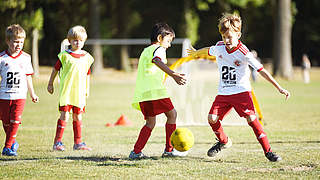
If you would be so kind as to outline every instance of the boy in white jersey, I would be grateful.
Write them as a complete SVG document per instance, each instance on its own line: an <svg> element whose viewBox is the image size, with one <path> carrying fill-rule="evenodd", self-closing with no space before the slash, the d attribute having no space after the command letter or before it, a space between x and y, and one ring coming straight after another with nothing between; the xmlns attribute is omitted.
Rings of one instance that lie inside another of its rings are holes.
<svg viewBox="0 0 320 180"><path fill-rule="evenodd" d="M241 36L241 28L242 24L241 19L237 14L224 14L219 23L218 27L223 41L218 42L215 46L198 50L199 51L190 50L190 55L197 56L207 52L211 56L216 56L218 67L220 74L220 79L218 93L213 103L208 116L208 121L218 139L218 142L208 150L208 156L212 157L218 154L223 149L231 147L232 143L230 138L226 136L220 122L227 113L233 108L234 108L239 115L246 118L248 123L252 128L256 136L264 151L266 158L273 162L281 160L281 157L272 152L265 132L264 131L255 114L254 106L252 101L250 80L249 82L250 74L249 65L260 73L260 75L274 85L280 93L285 95L286 99L291 95L287 90L283 89L263 66L259 61L255 59L253 55L241 41L239 40Z"/></svg>
<svg viewBox="0 0 320 180"><path fill-rule="evenodd" d="M2 155L11 156L16 156L19 145L16 140L17 131L20 123L21 125L21 116L24 109L25 102L27 93L29 91L32 101L36 103L39 99L37 95L35 94L32 81L33 67L32 69L31 59L30 55L22 51L26 34L23 28L17 24L8 26L5 33L5 39L9 49L0 53L0 74L1 78L0 95L0 117L2 121L3 127L6 134L5 147L3 148Z"/></svg>
<svg viewBox="0 0 320 180"><path fill-rule="evenodd" d="M71 28L68 32L67 38L70 42L71 48L64 51L58 54L58 58L59 58L54 67L49 80L47 90L51 94L55 91L53 86L54 80L59 71L60 83L60 91L59 104L60 118L58 119L56 133L54 141L53 150L60 151L66 150L62 142L62 138L66 124L69 118L69 112L72 112L73 121L74 141L73 150L91 150L82 140L81 133L82 127L82 113L85 112L86 99L89 94L89 90L90 68L94 60L90 54L82 49L87 38L87 34L85 28L81 26L76 26Z"/></svg>

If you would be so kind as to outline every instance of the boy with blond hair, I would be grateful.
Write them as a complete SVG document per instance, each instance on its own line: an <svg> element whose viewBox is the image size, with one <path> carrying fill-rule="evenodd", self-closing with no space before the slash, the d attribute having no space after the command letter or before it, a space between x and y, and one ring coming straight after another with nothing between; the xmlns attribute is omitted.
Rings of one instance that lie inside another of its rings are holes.
<svg viewBox="0 0 320 180"><path fill-rule="evenodd" d="M286 99L291 95L287 90L283 89L263 66L240 40L242 23L240 16L233 14L223 14L218 26L223 41L216 42L216 45L198 50L193 49L189 51L189 54L196 57L204 53L216 57L217 62L220 75L220 80L218 90L218 94L213 103L208 116L208 121L213 131L217 137L218 142L209 149L207 155L211 157L215 156L223 149L231 147L232 143L231 140L224 132L220 122L233 107L239 115L246 118L249 125L253 130L258 140L262 147L266 157L268 160L273 162L281 160L281 157L276 154L272 151L265 132L264 131L256 116L251 93L252 89L249 81L250 73L249 65L254 69L259 72L261 76L271 83L280 93L285 95Z"/></svg>
<svg viewBox="0 0 320 180"><path fill-rule="evenodd" d="M22 51L24 43L26 36L25 30L18 24L14 24L6 28L5 34L5 41L8 46L8 50L4 51L0 53L0 74L1 78L0 95L0 117L2 121L3 127L6 134L5 147L3 148L2 155L9 156L17 156L17 150L19 145L16 139L18 128L21 123L21 118L25 103L28 90L34 104L40 100L34 91L31 75L34 73L32 68L31 59L30 55Z"/></svg>
<svg viewBox="0 0 320 180"><path fill-rule="evenodd" d="M85 28L81 26L74 26L68 31L67 38L70 44L70 48L58 54L58 59L52 71L48 84L47 89L51 95L54 91L53 82L59 71L60 83L60 89L59 104L60 118L58 119L56 133L54 141L53 150L60 151L64 151L65 147L62 142L62 138L66 124L69 118L69 112L72 112L73 121L74 141L73 150L92 150L82 140L81 129L82 131L82 115L85 111L86 99L89 94L89 90L90 68L94 60L90 54L82 49L87 38L87 34Z"/></svg>

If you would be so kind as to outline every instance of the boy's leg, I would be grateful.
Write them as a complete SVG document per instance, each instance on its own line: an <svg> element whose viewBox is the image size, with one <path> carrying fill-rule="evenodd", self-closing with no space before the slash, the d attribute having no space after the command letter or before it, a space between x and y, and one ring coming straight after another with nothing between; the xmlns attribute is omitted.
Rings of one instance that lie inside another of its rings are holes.
<svg viewBox="0 0 320 180"><path fill-rule="evenodd" d="M224 144L226 144L228 140L228 138L226 134L224 133L223 129L219 120L218 119L215 123L211 123L209 122L210 125L212 129L219 141L220 142Z"/></svg>
<svg viewBox="0 0 320 180"><path fill-rule="evenodd" d="M3 128L5 132L6 136L9 131L10 125L10 102L12 101L8 100L2 100L1 98L0 103L0 118L2 121Z"/></svg>
<svg viewBox="0 0 320 180"><path fill-rule="evenodd" d="M82 109L78 107L73 106L72 110L73 112L73 124L74 140L74 144L73 149L76 150L88 150L88 151L92 150L91 148L87 146L83 141L82 143L82 113L84 112L84 108Z"/></svg>
<svg viewBox="0 0 320 180"><path fill-rule="evenodd" d="M253 130L255 134L257 139L261 145L263 149L264 153L271 151L271 149L266 133L264 131L262 126L258 120L255 115L251 115L251 118L250 116L246 117L249 125Z"/></svg>
<svg viewBox="0 0 320 180"><path fill-rule="evenodd" d="M175 109L173 109L170 111L165 113L165 114L167 118L167 123L165 124L166 138L166 144L165 151L167 152L171 152L173 150L173 146L172 146L170 138L172 133L176 130L176 123L177 113Z"/></svg>
<svg viewBox="0 0 320 180"><path fill-rule="evenodd" d="M208 118L208 122L219 141L220 143L225 144L227 143L228 139L227 135L225 134L221 125L220 120L222 120L226 114L228 114L232 108L231 106L226 99L226 97L217 95L215 99L209 112Z"/></svg>
<svg viewBox="0 0 320 180"><path fill-rule="evenodd" d="M21 118L25 103L25 99L20 99L16 100L13 100L11 105L9 119L10 117L10 124L8 130L8 131L6 134L6 138L5 147L7 148L11 148L12 145L15 141L17 134L18 129L20 124L21 124Z"/></svg>
<svg viewBox="0 0 320 180"><path fill-rule="evenodd" d="M67 122L69 118L69 112L67 111L60 111L60 117L57 122L56 134L54 140L54 144L58 143L56 142L61 142L62 140L63 135Z"/></svg>
<svg viewBox="0 0 320 180"><path fill-rule="evenodd" d="M77 114L73 113L73 124L74 140L74 144L80 144L82 141L82 116L81 114Z"/></svg>
<svg viewBox="0 0 320 180"><path fill-rule="evenodd" d="M155 127L156 119L155 115L154 117L146 117L146 123L140 131L138 138L134 146L134 150L132 151L137 154L141 152L148 140L154 127Z"/></svg>

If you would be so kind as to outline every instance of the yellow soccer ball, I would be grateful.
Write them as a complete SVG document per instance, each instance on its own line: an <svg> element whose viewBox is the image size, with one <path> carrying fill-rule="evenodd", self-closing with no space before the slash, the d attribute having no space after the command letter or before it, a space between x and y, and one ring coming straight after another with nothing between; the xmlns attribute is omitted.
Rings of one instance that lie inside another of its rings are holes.
<svg viewBox="0 0 320 180"><path fill-rule="evenodd" d="M181 152L187 151L193 146L194 142L194 138L193 134L189 129L185 128L178 128L172 133L171 138L171 143L175 149Z"/></svg>

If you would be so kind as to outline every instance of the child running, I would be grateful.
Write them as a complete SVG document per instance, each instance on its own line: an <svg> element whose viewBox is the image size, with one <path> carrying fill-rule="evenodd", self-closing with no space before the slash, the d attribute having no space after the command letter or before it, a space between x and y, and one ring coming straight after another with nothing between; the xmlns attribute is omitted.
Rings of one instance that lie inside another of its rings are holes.
<svg viewBox="0 0 320 180"><path fill-rule="evenodd" d="M241 30L242 22L240 16L233 14L224 14L220 20L218 27L223 41L216 42L216 45L209 48L204 48L196 51L190 50L189 54L193 56L197 56L204 53L216 57L217 62L220 75L220 80L218 90L218 94L213 103L208 116L208 121L218 140L216 144L209 149L207 155L211 157L215 156L223 149L231 147L232 143L231 140L224 132L220 122L233 107L239 115L246 118L248 123L252 128L258 140L262 147L266 157L268 160L273 162L282 160L280 156L272 152L267 136L258 120L256 116L251 94L250 73L249 65L254 69L259 72L261 76L271 83L279 92L289 98L290 94L287 90L283 89L263 66L259 61L255 59L253 55L243 43L239 40L241 36Z"/></svg>
<svg viewBox="0 0 320 180"><path fill-rule="evenodd" d="M169 69L167 65L166 53L166 49L170 47L175 35L173 29L165 23L158 23L153 26L151 34L151 42L152 44L144 49L139 59L138 70L135 92L134 94L133 107L141 111L146 121L140 132L134 147L129 156L131 160L145 158L145 155L141 152L147 142L156 123L156 117L158 114L165 113L167 120L165 125L166 137L166 143L164 152L161 156L181 156L183 154L173 149L169 138L176 128L176 121L177 113L169 97L167 90L163 84L165 75L166 73L173 78L177 84L184 85L186 81L182 74L177 73Z"/></svg>
<svg viewBox="0 0 320 180"><path fill-rule="evenodd" d="M69 117L69 112L72 112L73 121L74 143L73 150L92 150L82 140L81 130L82 132L82 115L85 111L86 100L89 95L90 68L94 60L90 54L82 49L87 38L87 34L85 28L81 26L74 26L69 31L67 35L71 48L64 51L58 54L58 59L52 71L48 84L47 89L51 95L54 91L53 83L58 72L59 72L60 82L60 91L59 104L60 118L58 119L56 133L54 141L53 150L60 151L64 151L65 147L62 141L63 134Z"/></svg>
<svg viewBox="0 0 320 180"><path fill-rule="evenodd" d="M39 100L38 96L35 94L34 90L31 76L34 72L32 67L30 55L22 51L26 35L25 31L21 26L17 24L13 24L8 27L5 32L5 41L8 46L8 50L4 51L0 53L0 74L1 78L0 95L0 117L2 121L3 127L6 134L5 147L3 148L2 155L9 156L17 156L17 150L19 145L16 139L18 128L21 123L21 118L26 100L28 90L31 98L34 103L38 102Z"/></svg>

